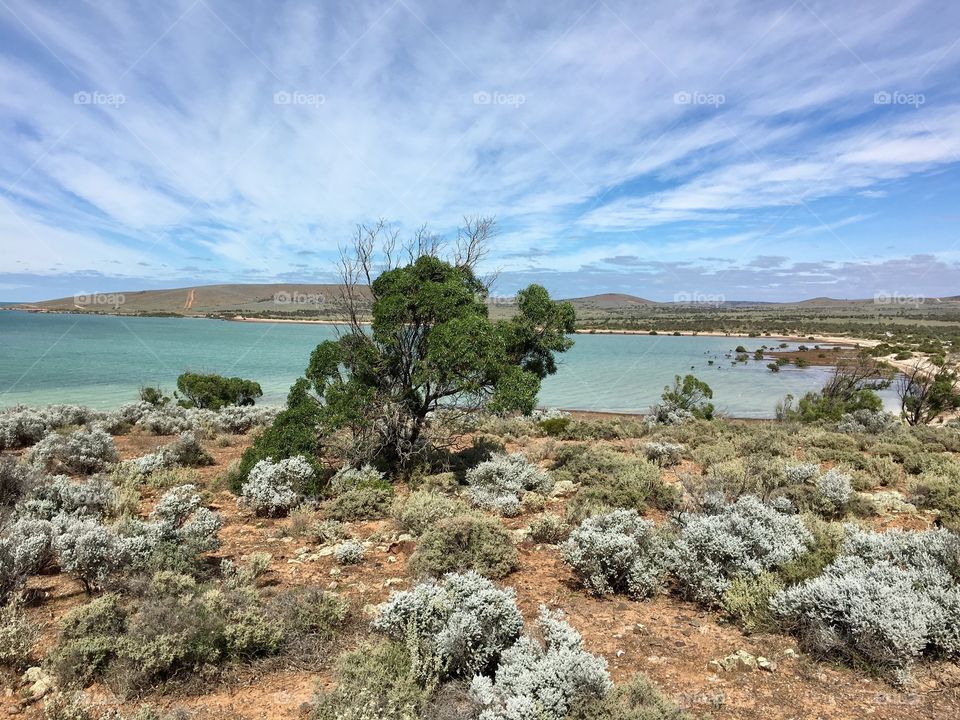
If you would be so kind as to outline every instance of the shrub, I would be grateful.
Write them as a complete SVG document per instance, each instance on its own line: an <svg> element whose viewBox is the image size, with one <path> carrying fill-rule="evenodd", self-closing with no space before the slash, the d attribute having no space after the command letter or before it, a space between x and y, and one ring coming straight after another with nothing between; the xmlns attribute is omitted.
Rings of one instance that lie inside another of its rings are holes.
<svg viewBox="0 0 960 720"><path fill-rule="evenodd" d="M125 546L113 532L96 520L60 515L53 519L53 535L52 546L58 563L62 571L73 574L82 584L88 595L95 589L102 587L108 578L127 565L128 559Z"/></svg>
<svg viewBox="0 0 960 720"><path fill-rule="evenodd" d="M389 486L385 488L367 487L345 491L327 503L324 509L325 513L330 519L342 521L352 521L383 518L389 514L391 505L393 501L393 489Z"/></svg>
<svg viewBox="0 0 960 720"><path fill-rule="evenodd" d="M191 467L208 466L214 463L213 457L206 451L193 432L188 431L181 434L179 438L171 444L166 446L159 451L163 467Z"/></svg>
<svg viewBox="0 0 960 720"><path fill-rule="evenodd" d="M415 573L439 576L446 573L473 570L484 576L496 579L503 577L514 570L518 565L517 554L510 534L498 520L483 516L467 514L444 519L428 530L419 539L415 553L410 557L409 566Z"/></svg>
<svg viewBox="0 0 960 720"><path fill-rule="evenodd" d="M1 528L0 537L0 603L6 603L9 597L24 585L28 576L37 572L44 566L49 558L52 532L50 522L28 518L21 518Z"/></svg>
<svg viewBox="0 0 960 720"><path fill-rule="evenodd" d="M15 598L0 607L0 666L6 666L18 671L28 664L33 645L39 637L39 629L35 624L29 621L24 610L22 600Z"/></svg>
<svg viewBox="0 0 960 720"><path fill-rule="evenodd" d="M756 576L765 571L773 570L805 553L813 538L798 516L784 515L765 505L753 496L743 496L717 513L692 516L682 528L669 554L669 566L683 594L702 603L711 604L718 602L734 578Z"/></svg>
<svg viewBox="0 0 960 720"><path fill-rule="evenodd" d="M569 427L572 421L570 417L553 417L540 420L537 424L540 429L547 435L553 437L561 437Z"/></svg>
<svg viewBox="0 0 960 720"><path fill-rule="evenodd" d="M611 688L606 661L585 651L579 634L562 619L562 613L552 613L541 605L537 623L544 639L543 646L528 636L524 636L503 653L493 678L482 675L475 676L471 684L471 695L484 707L479 720L563 720L574 702L603 697Z"/></svg>
<svg viewBox="0 0 960 720"><path fill-rule="evenodd" d="M630 508L642 511L649 505L664 509L674 508L679 498L679 491L664 484L660 476L660 468L650 463L605 448L578 446L569 446L558 452L554 474L557 479L574 481L589 486L580 490L568 506L568 521L575 523L590 515L616 508Z"/></svg>
<svg viewBox="0 0 960 720"><path fill-rule="evenodd" d="M118 599L93 601L104 604L77 618L72 613L64 622L59 642L51 656L60 676L82 685L101 677L120 692L137 694L163 682L204 670L208 671L230 663L275 654L282 646L285 629L277 618L269 616L257 592L250 587L232 588L228 586L198 585L189 578L163 572L156 577L146 597L132 610L121 606Z"/></svg>
<svg viewBox="0 0 960 720"><path fill-rule="evenodd" d="M643 445L642 449L647 459L662 467L669 467L677 465L680 463L684 449L682 445L664 442L649 442Z"/></svg>
<svg viewBox="0 0 960 720"><path fill-rule="evenodd" d="M530 526L530 537L534 542L548 544L557 544L563 541L570 535L571 529L563 520L561 517L551 513L545 513L534 520Z"/></svg>
<svg viewBox="0 0 960 720"><path fill-rule="evenodd" d="M570 564L583 584L595 594L623 593L641 599L654 594L662 584L667 560L665 542L656 534L653 522L642 519L635 510L618 510L605 515L589 518L571 533L562 550L564 559Z"/></svg>
<svg viewBox="0 0 960 720"><path fill-rule="evenodd" d="M688 715L658 693L648 679L641 675L634 675L628 683L617 687L601 699L588 699L575 702L566 720L693 720L692 716Z"/></svg>
<svg viewBox="0 0 960 720"><path fill-rule="evenodd" d="M693 418L709 420L713 418L714 406L707 401L712 398L713 393L708 384L692 375L687 375L682 378L678 374L675 378L673 387L665 387L660 404L653 406L647 419L649 423L671 425L679 424Z"/></svg>
<svg viewBox="0 0 960 720"><path fill-rule="evenodd" d="M53 405L41 408L18 406L0 410L0 449L11 449L33 445L55 430L87 424L102 418L101 414L84 407L72 405Z"/></svg>
<svg viewBox="0 0 960 720"><path fill-rule="evenodd" d="M818 464L814 463L802 463L794 465L787 465L784 470L786 482L791 485L804 484L812 481L819 473L820 468Z"/></svg>
<svg viewBox="0 0 960 720"><path fill-rule="evenodd" d="M392 512L393 519L401 529L417 537L443 519L462 514L470 510L465 503L435 493L420 490L412 493L403 500L399 500L394 504Z"/></svg>
<svg viewBox="0 0 960 720"><path fill-rule="evenodd" d="M253 467L246 480L241 487L238 503L251 509L258 515L276 517L285 515L301 501L305 490L314 476L313 466L302 457L285 458L275 463L270 458L260 461Z"/></svg>
<svg viewBox="0 0 960 720"><path fill-rule="evenodd" d="M523 621L512 589L500 589L473 571L462 574L449 574L441 580L421 584L408 591L394 592L388 601L381 606L372 627L392 639L414 643L437 659L442 677L466 677L491 671L496 667L502 653L516 641L523 627Z"/></svg>
<svg viewBox="0 0 960 720"><path fill-rule="evenodd" d="M98 518L107 515L116 502L116 491L109 479L98 477L82 482L74 482L67 476L54 476L45 484L37 486L23 502L20 507L21 513L35 518L49 520L58 515Z"/></svg>
<svg viewBox="0 0 960 720"><path fill-rule="evenodd" d="M0 457L0 509L13 507L20 499L28 495L42 480L40 473L31 465L17 462L14 457Z"/></svg>
<svg viewBox="0 0 960 720"><path fill-rule="evenodd" d="M316 542L324 544L347 538L349 533L345 525L341 522L333 520L320 520L311 527L311 532Z"/></svg>
<svg viewBox="0 0 960 720"><path fill-rule="evenodd" d="M960 590L957 585L960 562L960 538L946 530L869 532L850 527L839 558L825 569L822 575L780 592L772 601L771 606L777 614L785 618L807 648L822 655L836 655L892 673L895 680L904 682L913 663L925 652L954 656L960 653Z"/></svg>
<svg viewBox="0 0 960 720"><path fill-rule="evenodd" d="M817 500L825 513L834 516L841 515L846 509L853 493L850 476L835 469L831 469L816 480L816 494Z"/></svg>
<svg viewBox="0 0 960 720"><path fill-rule="evenodd" d="M99 427L79 429L64 435L56 433L49 434L34 447L31 454L32 461L36 466L48 471L62 471L88 474L99 471L118 460L117 450L110 435Z"/></svg>
<svg viewBox="0 0 960 720"><path fill-rule="evenodd" d="M316 457L319 449L318 438L318 428L320 416L320 408L307 392L308 385L306 379L301 379L292 387L288 396L287 407L278 413L271 423L255 440L252 446L245 451L242 457L238 473L231 490L237 493L242 482L256 463L269 457L278 460L296 456L301 456L311 460Z"/></svg>
<svg viewBox="0 0 960 720"><path fill-rule="evenodd" d="M520 510L520 492L529 491L544 494L549 493L553 486L553 482L549 474L533 464L528 462L522 452L509 455L499 454L467 471L466 479L469 486L468 493L473 503L479 507L510 516L518 514Z"/></svg>
<svg viewBox="0 0 960 720"><path fill-rule="evenodd" d="M724 592L721 603L723 608L733 619L739 627L748 633L771 631L776 630L776 619L770 608L770 601L784 586L779 576L773 573L763 572L756 576L743 576L734 578Z"/></svg>
<svg viewBox="0 0 960 720"><path fill-rule="evenodd" d="M367 645L342 655L336 667L337 685L332 691L320 695L310 715L311 720L419 720L430 698L432 686L422 682L423 669L413 660L407 647L399 642L384 641L376 644Z"/></svg>
<svg viewBox="0 0 960 720"><path fill-rule="evenodd" d="M383 473L369 465L365 465L360 468L346 466L340 469L329 481L328 492L334 495L339 495L352 490L371 488L387 489L390 485Z"/></svg>
<svg viewBox="0 0 960 720"><path fill-rule="evenodd" d="M179 402L186 407L206 408L216 410L231 405L247 406L255 404L256 399L262 396L262 389L257 382L237 377L225 377L214 374L202 374L186 372L180 375L177 380L178 391L184 398Z"/></svg>
<svg viewBox="0 0 960 720"><path fill-rule="evenodd" d="M877 409L864 409L866 408L843 414L837 426L837 431L844 433L864 433L875 435L892 430L901 424L894 415Z"/></svg>
<svg viewBox="0 0 960 720"><path fill-rule="evenodd" d="M363 545L356 540L350 539L341 543L334 548L334 558L338 563L343 565L350 564L356 564L361 563L365 555L365 551Z"/></svg>
<svg viewBox="0 0 960 720"><path fill-rule="evenodd" d="M160 499L146 522L132 519L120 527L120 535L125 549L135 567L152 570L175 570L183 572L194 571L199 554L218 548L219 543L217 534L222 524L220 516L202 505L200 497L193 485L185 485L169 489Z"/></svg>
<svg viewBox="0 0 960 720"><path fill-rule="evenodd" d="M939 514L939 518L944 527L956 531L960 530L960 481L930 474L922 474L912 486L913 500L919 508L936 510Z"/></svg>
<svg viewBox="0 0 960 720"><path fill-rule="evenodd" d="M69 611L60 622L60 630L57 644L50 654L49 661L55 673L63 684L70 686L86 686L104 671L119 649L119 638L126 629L127 617L119 596L115 594L105 594Z"/></svg>

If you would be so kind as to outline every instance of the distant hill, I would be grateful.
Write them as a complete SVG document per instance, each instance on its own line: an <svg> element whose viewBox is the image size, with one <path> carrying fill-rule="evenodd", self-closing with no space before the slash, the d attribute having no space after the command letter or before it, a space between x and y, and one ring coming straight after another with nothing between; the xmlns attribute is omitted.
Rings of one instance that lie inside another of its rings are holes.
<svg viewBox="0 0 960 720"><path fill-rule="evenodd" d="M62 298L22 305L24 309L39 311L82 311L124 314L171 314L187 316L226 315L260 316L309 315L332 315L340 312L342 297L341 286L333 284L223 284L170 289L104 293L85 296Z"/></svg>
<svg viewBox="0 0 960 720"><path fill-rule="evenodd" d="M335 284L272 283L268 284L220 284L157 290L134 291L62 298L13 306L38 312L87 312L140 315L167 315L266 318L310 318L335 319L343 317L342 286ZM894 296L889 304L878 303L872 298L851 300L819 297L797 302L780 303L743 300L714 303L682 302L658 302L625 293L604 293L569 299L583 321L648 317L667 317L685 312L704 310L729 313L740 309L753 312L783 312L792 310L818 313L828 309L872 316L881 308L887 312L909 305ZM517 306L508 298L490 298L491 317L508 317L515 312ZM925 299L918 306L947 310L960 304L960 295ZM366 296L369 291L364 287L361 291Z"/></svg>

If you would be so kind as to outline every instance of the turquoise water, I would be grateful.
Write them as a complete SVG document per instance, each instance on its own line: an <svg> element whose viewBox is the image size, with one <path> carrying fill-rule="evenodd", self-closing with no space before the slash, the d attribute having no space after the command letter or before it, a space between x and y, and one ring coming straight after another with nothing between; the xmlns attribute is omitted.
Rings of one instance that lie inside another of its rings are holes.
<svg viewBox="0 0 960 720"><path fill-rule="evenodd" d="M330 326L276 323L243 323L201 319L169 318L125 318L110 316L37 314L0 311L0 407L18 404L76 403L107 410L136 399L139 386L156 384L171 392L178 374L187 370L253 378L263 386L265 404L280 404L294 379L301 374L316 343L336 335ZM771 340L735 338L655 336L577 335L574 348L561 357L558 373L545 381L538 401L545 407L644 413L676 374L692 372L711 384L717 409L737 417L772 417L775 402L789 392L796 396L820 387L829 369L786 367L774 375L766 367L767 360L732 366L725 356L741 343L750 351Z"/></svg>

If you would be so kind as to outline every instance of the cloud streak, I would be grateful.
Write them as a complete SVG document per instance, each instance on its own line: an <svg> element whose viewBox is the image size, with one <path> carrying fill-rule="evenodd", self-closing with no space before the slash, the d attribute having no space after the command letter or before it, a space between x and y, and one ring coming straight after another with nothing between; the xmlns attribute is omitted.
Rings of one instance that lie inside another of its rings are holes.
<svg viewBox="0 0 960 720"><path fill-rule="evenodd" d="M632 257L690 263L708 253L749 268L752 257L783 257L789 263L848 263L846 272L822 274L830 282L878 283L875 264L923 254L928 271L902 277L921 286L876 289L921 292L941 280L939 262L957 248L959 224L948 221L960 159L960 93L954 81L960 60L955 34L960 8L931 2L877 2L867 18L852 5L807 2L771 4L580 2L474 5L408 0L368 0L347 4L205 0L37 3L9 0L0 9L0 135L7 150L0 159L0 236L7 273L33 298L76 278L110 277L137 285L181 282L200 259L216 270L200 277L220 281L323 276L354 224L386 216L408 232L425 221L447 234L464 214L496 214L502 227L490 265L564 283L563 295L583 285L574 276L581 268L601 292L610 275L592 270L607 258ZM617 280L642 296L651 274L622 264ZM794 297L811 284L783 275L775 292ZM681 282L677 265L660 268L662 283Z"/></svg>

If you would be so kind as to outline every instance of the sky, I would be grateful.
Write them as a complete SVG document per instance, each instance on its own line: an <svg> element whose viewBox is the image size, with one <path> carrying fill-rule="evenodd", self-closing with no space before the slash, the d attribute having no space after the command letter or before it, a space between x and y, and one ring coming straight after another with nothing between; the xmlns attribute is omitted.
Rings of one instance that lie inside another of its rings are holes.
<svg viewBox="0 0 960 720"><path fill-rule="evenodd" d="M228 282L335 282L334 260L358 225L385 219L406 237L425 223L435 233L451 237L464 216L496 216L499 228L483 270L499 272L495 293L506 295L537 281L559 297L618 291L656 300L790 300L960 293L960 3L944 0L635 2L620 0L473 2L382 0L303 2L283 0L0 0L0 300L25 301L78 294Z"/></svg>

